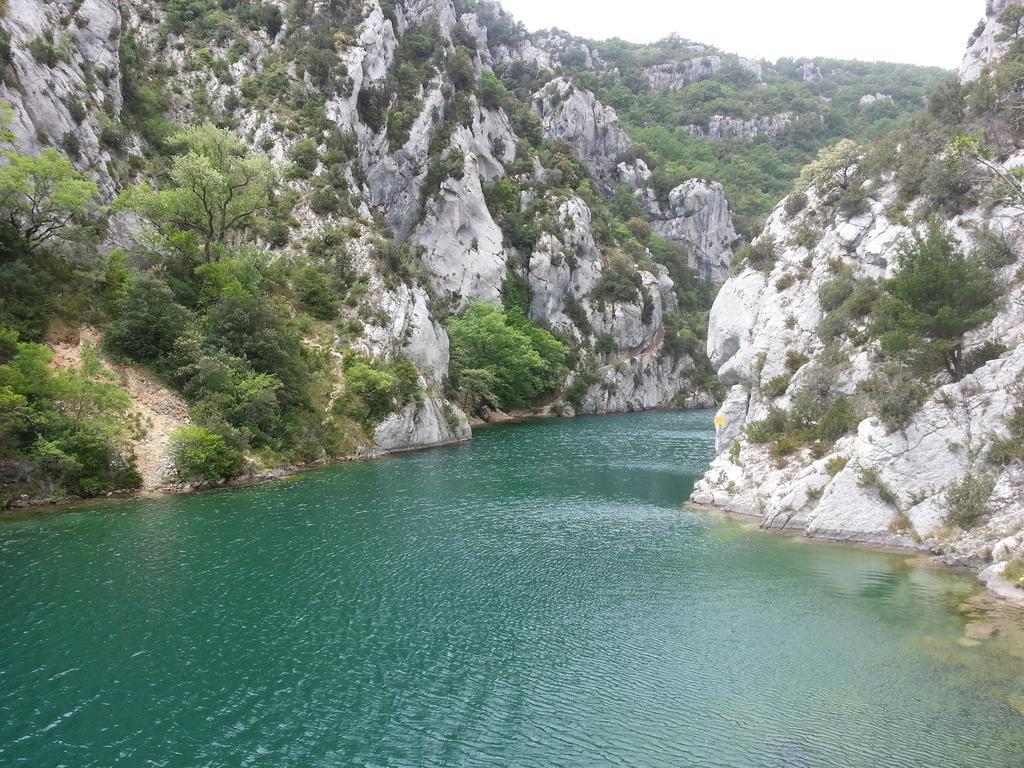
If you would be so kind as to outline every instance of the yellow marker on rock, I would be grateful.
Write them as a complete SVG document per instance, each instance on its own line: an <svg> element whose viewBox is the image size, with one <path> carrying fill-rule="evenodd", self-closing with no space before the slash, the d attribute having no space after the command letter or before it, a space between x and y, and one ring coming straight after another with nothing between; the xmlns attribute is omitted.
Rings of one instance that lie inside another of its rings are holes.
<svg viewBox="0 0 1024 768"><path fill-rule="evenodd" d="M726 426L727 422L727 418L721 415L717 415L714 419L714 425L717 427L722 427Z"/></svg>

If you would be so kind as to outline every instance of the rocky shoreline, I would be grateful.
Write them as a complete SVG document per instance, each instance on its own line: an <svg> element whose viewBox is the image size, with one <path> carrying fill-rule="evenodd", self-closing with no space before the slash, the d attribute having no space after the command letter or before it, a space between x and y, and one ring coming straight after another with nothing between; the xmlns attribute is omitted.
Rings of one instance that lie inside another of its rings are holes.
<svg viewBox="0 0 1024 768"><path fill-rule="evenodd" d="M1024 610L1024 589L1020 588L1001 576L1002 563L987 563L972 559L958 558L942 551L937 542L916 542L904 543L901 538L886 542L848 538L807 535L802 528L792 527L776 528L766 527L761 514L728 506L721 506L699 502L685 501L683 506L687 509L749 523L749 528L761 532L798 538L811 543L846 546L901 554L927 556L929 562L941 567L967 571L973 574L986 589L989 596L998 599L1000 603Z"/></svg>

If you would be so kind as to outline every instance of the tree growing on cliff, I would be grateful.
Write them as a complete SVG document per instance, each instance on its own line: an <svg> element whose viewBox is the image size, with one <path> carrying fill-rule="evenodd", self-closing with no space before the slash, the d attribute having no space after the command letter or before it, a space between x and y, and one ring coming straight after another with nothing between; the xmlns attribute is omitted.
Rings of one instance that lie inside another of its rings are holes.
<svg viewBox="0 0 1024 768"><path fill-rule="evenodd" d="M960 134L951 141L947 149L946 162L947 168L955 167L960 160L967 159L975 163L991 179L995 196L1004 204L1018 208L1024 208L1024 169L1017 167L1009 169L996 160L994 151L985 143L983 134Z"/></svg>
<svg viewBox="0 0 1024 768"><path fill-rule="evenodd" d="M266 157L247 151L240 139L231 132L208 123L187 128L172 135L166 142L172 147L180 147L182 151L174 156L164 186L159 189L145 183L132 186L119 197L118 205L136 213L153 226L163 244L181 255L194 266L218 262L228 246L259 216L269 212L272 202L273 171Z"/></svg>
<svg viewBox="0 0 1024 768"><path fill-rule="evenodd" d="M939 358L954 381L960 381L965 375L963 360L963 335L992 318L997 291L991 272L960 249L955 239L934 222L923 235L916 234L899 249L899 273L882 284L891 299L884 308L883 318L877 330L882 331L880 339L884 351L893 355L906 355L926 365L931 360Z"/></svg>
<svg viewBox="0 0 1024 768"><path fill-rule="evenodd" d="M86 216L90 204L99 196L98 186L79 172L63 154L51 148L44 148L39 155L26 155L10 150L2 152L7 163L0 168L0 216L25 242L30 253L54 238L62 235Z"/></svg>

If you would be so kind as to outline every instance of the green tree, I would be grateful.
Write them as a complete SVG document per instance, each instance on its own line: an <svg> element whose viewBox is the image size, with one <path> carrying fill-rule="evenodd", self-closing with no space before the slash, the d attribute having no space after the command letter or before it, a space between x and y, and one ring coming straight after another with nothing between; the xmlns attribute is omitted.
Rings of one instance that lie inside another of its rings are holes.
<svg viewBox="0 0 1024 768"><path fill-rule="evenodd" d="M149 273L140 273L130 282L124 296L116 303L115 318L108 329L104 339L104 346L116 357L148 365L162 366L173 349L175 342L188 328L193 320L192 313L175 302L174 297L169 287L158 277Z"/></svg>
<svg viewBox="0 0 1024 768"><path fill-rule="evenodd" d="M997 194L1005 204L1024 209L1024 167L1007 168L996 160L994 151L985 143L983 134L959 134L949 143L946 159L947 170L955 169L959 160L968 159L978 165L990 178Z"/></svg>
<svg viewBox="0 0 1024 768"><path fill-rule="evenodd" d="M564 365L566 347L546 331L531 326L521 321L512 321L496 307L482 302L470 304L464 313L451 321L448 329L451 338L452 384L457 389L463 387L460 372L472 372L471 377L474 381L469 388L476 394L486 394L489 400L492 395L503 408L524 406L553 391L561 384L567 371ZM479 371L486 371L489 376L481 376Z"/></svg>
<svg viewBox="0 0 1024 768"><path fill-rule="evenodd" d="M947 371L955 382L964 378L962 335L993 317L997 290L991 272L962 252L952 236L933 222L923 236L917 234L899 249L899 271L892 279L884 281L883 286L893 299L883 314L881 342L884 350L891 354L909 354L927 359L934 356L940 356Z"/></svg>
<svg viewBox="0 0 1024 768"><path fill-rule="evenodd" d="M256 217L269 211L272 200L273 172L266 156L247 151L240 139L231 132L208 123L187 128L172 135L165 143L184 150L173 156L164 188L157 189L147 184L134 185L121 195L117 204L137 213L154 227L164 243L183 255L193 264L213 263L221 258L227 245L240 236Z"/></svg>
<svg viewBox="0 0 1024 768"><path fill-rule="evenodd" d="M44 148L39 155L25 155L9 150L3 152L6 163L0 167L0 215L25 241L30 253L54 237L62 236L72 225L82 221L99 193L97 185L79 172L63 154L51 148Z"/></svg>
<svg viewBox="0 0 1024 768"><path fill-rule="evenodd" d="M858 165L862 162L865 152L857 143L849 139L843 139L835 144L821 149L814 161L805 166L801 172L797 188L802 191L814 188L827 192L846 189L855 177Z"/></svg>

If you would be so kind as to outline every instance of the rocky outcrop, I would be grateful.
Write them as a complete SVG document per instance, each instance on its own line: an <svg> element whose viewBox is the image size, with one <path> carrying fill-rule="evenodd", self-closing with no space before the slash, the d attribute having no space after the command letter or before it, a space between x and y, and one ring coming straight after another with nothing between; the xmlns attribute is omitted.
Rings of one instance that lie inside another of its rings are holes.
<svg viewBox="0 0 1024 768"><path fill-rule="evenodd" d="M605 337L615 349L599 355L593 373L594 380L585 393L581 410L587 414L643 410L677 404L681 393L689 395L694 367L691 358L667 354L664 345L664 315L676 309L674 286L664 267L659 265L638 271L641 287L633 301L605 299L600 295L599 288L605 267L605 261L591 233L591 211L581 199L573 197L563 202L558 211L559 233L543 235L530 259L527 274L531 294L530 318L584 343L592 337Z"/></svg>
<svg viewBox="0 0 1024 768"><path fill-rule="evenodd" d="M866 94L861 97L859 101L859 106L870 106L874 104L888 104L890 105L894 103L893 97L890 94L877 93L873 94Z"/></svg>
<svg viewBox="0 0 1024 768"><path fill-rule="evenodd" d="M848 280L870 281L891 277L897 269L900 245L914 233L912 218L893 218L898 193L892 174L885 174L864 188L866 200L860 214L839 213L833 195L810 191L804 207L780 204L767 223L760 243L772 258L758 268L745 268L724 284L713 307L709 323L708 355L723 384L732 387L718 415L717 458L694 492L693 500L759 516L764 528L800 528L809 536L930 548L952 562L992 563L982 577L998 587L1005 562L1024 555L1019 531L1024 530L1024 472L1018 460L1004 466L986 459L994 439L1008 435L1007 421L1024 402L1024 312L1016 290L1024 260L1024 213L1019 207L979 205L943 223L964 250L973 251L983 231L997 232L1013 262L1000 267L995 278L1009 292L993 319L964 337L967 352L997 343L1007 350L956 383L943 373L921 382L929 394L900 426L867 412L854 433L842 437L822 455L803 448L776 452L750 439L749 427L776 412L792 409L808 396L859 401L861 385L881 373L883 360L877 342L864 332L868 319L845 318L839 341L823 342L822 289L844 273ZM961 76L968 81L1004 53L1006 37L1019 33L1000 22L1018 17L1005 11L1020 4L989 1L987 17L972 40ZM951 523L955 488L971 487L981 518L962 530ZM1017 164L1019 152L1004 160L1005 169Z"/></svg>
<svg viewBox="0 0 1024 768"><path fill-rule="evenodd" d="M801 79L806 82L817 82L823 80L823 75L819 66L814 61L804 61L798 63L798 71Z"/></svg>
<svg viewBox="0 0 1024 768"><path fill-rule="evenodd" d="M455 406L438 396L429 396L421 403L411 404L399 412L389 416L376 428L373 438L374 447L373 454L378 455L407 450L414 450L468 440L472 436L467 417Z"/></svg>
<svg viewBox="0 0 1024 768"><path fill-rule="evenodd" d="M705 55L678 62L673 62L646 67L643 71L652 89L657 91L678 90L691 83L711 77L723 67L723 58L719 55Z"/></svg>
<svg viewBox="0 0 1024 768"><path fill-rule="evenodd" d="M32 153L47 145L62 147L80 169L90 171L108 198L115 193L115 185L107 166L110 157L100 140L102 116L106 108L118 114L122 104L118 47L121 20L119 4L114 0L94 0L42 3L35 0L10 0L2 26L10 34L10 55L4 76L0 81L0 100L14 107L10 129L14 132L16 145L20 151Z"/></svg>
<svg viewBox="0 0 1024 768"><path fill-rule="evenodd" d="M986 16L979 24L970 41L960 69L960 77L962 81L967 82L977 79L987 66L1001 58L1007 51L1015 38L1024 33L1024 17L1010 13L1005 15L1009 7L1022 5L1020 0L987 0ZM1009 22L1013 24L1004 24L1003 20Z"/></svg>
<svg viewBox="0 0 1024 768"><path fill-rule="evenodd" d="M524 146L512 126L533 125L505 112L513 95L485 98L482 89L457 89L446 63L457 42L468 61L461 74L467 83L481 77L489 67L518 63L549 71L565 64L605 72L609 66L595 46L558 30L528 35L500 10L481 7L457 9L451 0L368 1L358 13L340 13L337 4L309 4L309 14L284 13L285 23L336 24L329 87L322 84L302 56L280 63L289 29L275 35L242 23L222 40L204 39L202 30L172 31L167 8L138 0L11 0L2 22L11 39L11 56L0 85L0 98L14 105L13 128L19 149L33 153L46 144L65 147L78 165L94 174L109 200L140 167L148 135L131 120L118 123L122 105L122 33L147 56L159 57L172 119L182 124L208 119L211 109L229 112L240 138L269 157L281 174L281 196L294 200L286 246L273 248L274 258L305 259L310 242L330 231L360 283L328 329L310 330L306 345L340 359L350 348L382 360L410 359L419 371L422 398L384 420L361 451L370 455L468 438L465 416L444 400L450 341L438 317L476 300L499 303L510 271L526 278L531 288L530 316L537 324L564 333L578 344L593 383L583 397L586 412L603 412L664 406L691 397L692 360L667 354L665 315L675 310L675 291L667 272L642 253L635 297L614 300L597 296L611 253L593 241L590 207L577 196L549 208L534 253L522 255L509 246L485 199L484 188L513 172L526 207L532 188L553 173L534 155L532 172L516 161ZM623 184L647 204L651 172L642 160L631 157L632 144L613 110L566 78L556 78L530 100L548 138L567 142L605 193ZM716 279L728 268L728 249L734 234L721 187L701 182L677 189L657 224L667 237L688 244L693 264ZM396 95L392 94L409 34L429 24L440 49L401 77L420 77L400 105L412 123L395 130ZM321 164L305 176L287 172L294 150L303 138L317 144ZM111 218L110 243L126 249L138 244L137 222L121 214ZM300 115L290 99L297 93L325 109ZM338 206L315 206L312 199L329 184ZM253 94L272 76L282 92ZM142 381L134 392L140 404L154 398ZM139 450L160 457L166 446L148 442ZM187 407L177 401L175 423L187 422ZM592 354L598 337L616 350ZM277 98L288 93L286 113L276 111ZM500 27L493 45L488 23ZM395 240L395 251L383 252L386 240ZM462 168L451 168L451 158L462 158ZM547 222L557 208L557 225Z"/></svg>
<svg viewBox="0 0 1024 768"><path fill-rule="evenodd" d="M654 91L679 90L692 83L712 77L724 67L731 64L749 72L760 81L763 75L763 66L760 62L735 56L731 57L711 53L677 61L645 67L643 73Z"/></svg>
<svg viewBox="0 0 1024 768"><path fill-rule="evenodd" d="M421 262L430 277L431 284L440 295L457 297L457 304L463 305L474 299L498 303L506 271L507 258L504 251L502 232L491 216L483 197L478 166L474 157L467 154L462 179L449 178L442 183L439 193L428 203L425 217L411 239L425 250Z"/></svg>
<svg viewBox="0 0 1024 768"><path fill-rule="evenodd" d="M794 118L793 114L789 112L763 116L750 119L743 119L717 115L710 118L707 126L695 125L688 126L687 129L691 135L717 140L734 139L750 140L759 136L775 137L783 133L791 124Z"/></svg>
<svg viewBox="0 0 1024 768"><path fill-rule="evenodd" d="M1007 345L1009 351L955 384L942 374L928 383L933 391L901 429L887 428L875 415L863 419L854 433L842 438L823 455L804 448L784 455L749 440L747 427L768 417L771 407L789 411L806 391L859 401L859 385L878 374L881 357L872 342L844 342L841 347L827 347L818 333L824 314L818 294L842 269L858 280L890 277L897 268L899 246L913 231L888 216L897 194L891 183L870 194L865 214L849 217L837 213L812 192L806 210L791 217L781 204L769 219L763 236L775 243L775 261L764 271L748 267L724 283L711 312L707 353L723 384L732 387L719 413L715 461L694 490L693 501L760 517L763 528L796 528L808 536L941 550L949 561L984 562L1002 541L1003 561L1021 553L1014 535L1024 527L1024 476L1019 465L994 467L984 460L994 435L1006 435L1005 421L1020 403L1020 386L1024 378L1024 313L1017 301L1007 301L993 321L968 335L964 343L969 351L991 341ZM949 223L950 230L969 250L980 225L987 224L1009 238L1014 254L1024 253L1024 214L1013 208L976 209ZM950 525L950 490L968 477L992 483L981 524L962 532ZM999 276L1009 284L1024 261L1003 268ZM814 232L816 244L808 248L806 233Z"/></svg>
<svg viewBox="0 0 1024 768"><path fill-rule="evenodd" d="M614 186L619 156L631 148L633 144L620 126L615 110L600 103L590 91L576 86L568 79L559 76L533 95L533 109L541 118L545 134L549 138L567 141L572 146L576 154L606 190Z"/></svg>
<svg viewBox="0 0 1024 768"><path fill-rule="evenodd" d="M697 269L703 279L720 284L728 276L733 246L737 238L728 203L721 185L715 182L693 178L672 190L666 207L655 206L651 211L655 231L667 239L684 245L688 252L691 267Z"/></svg>

